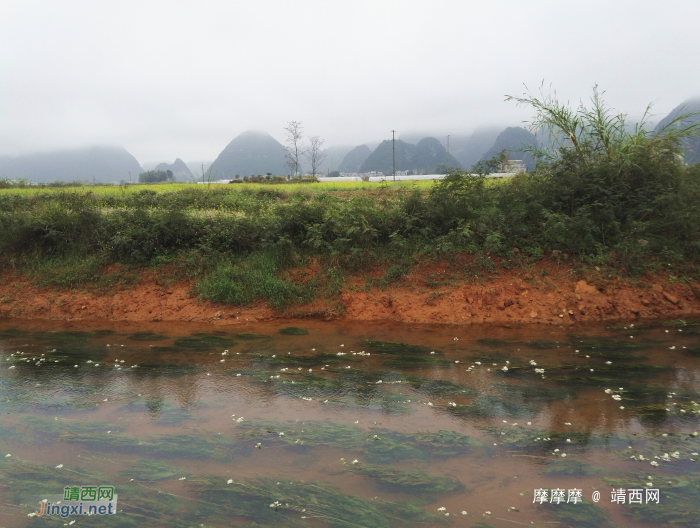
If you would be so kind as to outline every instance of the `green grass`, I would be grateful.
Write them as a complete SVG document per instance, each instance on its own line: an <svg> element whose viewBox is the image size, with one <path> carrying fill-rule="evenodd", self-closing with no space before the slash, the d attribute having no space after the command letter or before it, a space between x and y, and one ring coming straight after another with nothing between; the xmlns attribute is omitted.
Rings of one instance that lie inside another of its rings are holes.
<svg viewBox="0 0 700 528"><path fill-rule="evenodd" d="M687 168L681 158L684 135L696 133L696 129L670 128L663 134L651 134L641 129L629 134L622 117L612 116L595 94L592 109L568 110L555 100L519 99L539 112L536 126L552 129L563 139L556 152L535 152L540 160L536 172L498 181L484 177L500 160L483 163L473 174L454 173L439 181L294 183L274 185L257 183L200 185L180 183L146 185L49 188L26 187L0 190L0 269L18 271L43 284L63 288L84 288L95 282L111 288L127 286L141 269L167 267L166 278L191 280L202 299L239 305L263 301L274 307L292 310L294 305L318 298L335 301L349 273L367 276L366 289L406 283L405 277L425 262L459 262L462 269L428 276L430 288L452 287L453 279L495 277L500 266L533 265L556 250L557 258L579 269L604 266L619 276L659 272L691 280L700 277L700 164ZM375 280L368 270L384 270Z"/></svg>
<svg viewBox="0 0 700 528"><path fill-rule="evenodd" d="M79 194L90 194L121 196L147 190L159 193L169 193L192 189L215 190L252 191L273 189L279 192L292 193L301 191L308 192L322 192L379 190L383 187L390 189L410 189L415 188L423 190L430 189L433 184L432 180L417 180L413 181L388 181L384 183L374 182L322 182L314 183L274 185L259 183L221 184L168 183L154 184L134 184L125 186L111 185L88 185L80 187L60 188L31 186L0 189L0 194L31 196L39 194L60 194L68 192ZM497 184L502 180L494 179L492 183Z"/></svg>

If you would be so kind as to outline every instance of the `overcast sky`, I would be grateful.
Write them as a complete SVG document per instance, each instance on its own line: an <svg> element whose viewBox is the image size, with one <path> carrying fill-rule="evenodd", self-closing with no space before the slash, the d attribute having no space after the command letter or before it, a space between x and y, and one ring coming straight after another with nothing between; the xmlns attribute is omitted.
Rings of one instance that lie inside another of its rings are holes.
<svg viewBox="0 0 700 528"><path fill-rule="evenodd" d="M524 83L535 90L543 80L554 86L561 98L575 102L590 95L591 86L597 82L613 107L638 116L651 101L660 118L688 97L700 95L700 71L698 67L700 0L633 1L449 0L192 1L104 0L70 1L0 0L0 155L100 144L125 146L140 162L213 159L233 137L248 129L261 129L284 141L282 128L288 120L301 121L309 134L322 136L328 146L391 138L392 128L401 133L424 131L440 134L467 132L482 124L517 125L531 113L503 100L505 94L522 94Z"/></svg>

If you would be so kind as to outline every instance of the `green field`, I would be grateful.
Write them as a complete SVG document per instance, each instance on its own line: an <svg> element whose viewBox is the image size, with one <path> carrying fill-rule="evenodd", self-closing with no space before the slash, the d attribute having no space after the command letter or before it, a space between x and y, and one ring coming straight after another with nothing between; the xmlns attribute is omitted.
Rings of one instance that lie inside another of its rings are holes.
<svg viewBox="0 0 700 528"><path fill-rule="evenodd" d="M164 183L154 184L132 184L123 186L115 185L88 185L77 187L67 187L29 186L0 189L0 194L12 194L29 195L45 193L59 193L72 192L84 194L89 193L94 193L102 195L117 195L137 193L145 189L161 193L167 193L176 192L188 189L230 189L250 191L272 189L288 193L299 192L326 192L378 190L382 188L395 189L414 189L429 190L435 182L428 180L413 181L381 182L332 182L276 184L253 183L225 184ZM503 181L494 178L493 183Z"/></svg>
<svg viewBox="0 0 700 528"><path fill-rule="evenodd" d="M496 264L511 267L550 258L576 269L601 266L620 274L666 271L671 281L696 279L700 260L700 164L688 167L683 160L683 137L695 131L676 127L663 134L649 133L642 128L632 133L602 107L569 123L567 116L552 118L566 135L575 133L577 140L553 153L539 151L536 171L498 180L485 177L503 162L503 156L480 165L472 174L454 173L438 181L292 183L188 184L174 183L124 186L30 187L0 190L0 270L23 273L40 284L65 288L83 288L96 283L108 287L131 280L124 275L108 281L113 270L167 269L171 279L189 279L202 298L243 305L262 298L279 307L309 300L320 294L333 296L341 290L349 274L368 276L367 288L397 283L427 262L471 262L454 271L456 277L488 277ZM322 271L302 279L292 273L311 264ZM559 113L560 106L546 110Z"/></svg>

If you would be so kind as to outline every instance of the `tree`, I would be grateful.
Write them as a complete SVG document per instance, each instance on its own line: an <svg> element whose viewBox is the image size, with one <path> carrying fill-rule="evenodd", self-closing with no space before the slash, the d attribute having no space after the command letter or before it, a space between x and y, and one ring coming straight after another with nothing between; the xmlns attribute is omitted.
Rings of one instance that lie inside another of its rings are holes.
<svg viewBox="0 0 700 528"><path fill-rule="evenodd" d="M293 121L289 121L284 129L286 133L285 147L286 151L285 157L287 161L288 166L295 176L299 175L300 161L300 157L303 155L304 151L301 141L303 136L303 128L301 122Z"/></svg>
<svg viewBox="0 0 700 528"><path fill-rule="evenodd" d="M324 162L327 156L326 152L321 149L325 141L318 136L313 136L309 138L309 147L305 150L304 154L311 166L311 175L315 177L321 164Z"/></svg>
<svg viewBox="0 0 700 528"><path fill-rule="evenodd" d="M174 179L173 172L170 170L153 170L145 172L139 174L139 183L154 183L166 181Z"/></svg>

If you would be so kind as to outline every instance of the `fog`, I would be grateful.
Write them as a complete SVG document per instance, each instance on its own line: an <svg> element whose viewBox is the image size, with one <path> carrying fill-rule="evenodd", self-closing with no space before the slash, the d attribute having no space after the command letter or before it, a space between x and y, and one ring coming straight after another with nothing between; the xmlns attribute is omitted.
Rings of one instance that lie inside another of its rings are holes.
<svg viewBox="0 0 700 528"><path fill-rule="evenodd" d="M99 144L123 146L141 162L214 159L230 140L247 129L265 130L283 143L283 127L289 119L303 122L306 134L323 136L327 145L353 145L390 138L392 129L401 133L461 134L483 125L516 126L531 115L529 110L504 101L504 96L551 84L563 100L587 99L597 82L611 106L637 117L651 101L659 119L684 100L700 93L700 70L695 65L699 41L700 2L691 1L478 1L344 0L324 1L87 1L35 2L2 0L0 8L0 156Z"/></svg>

